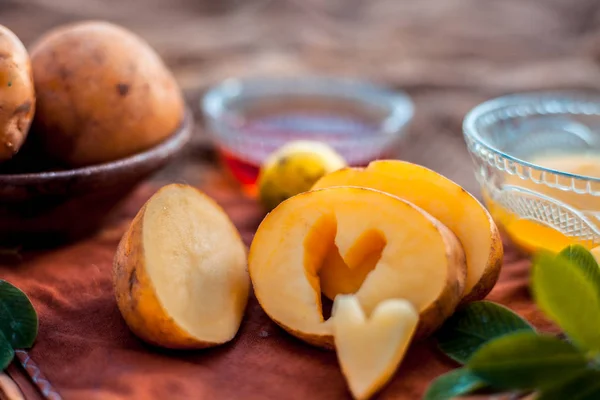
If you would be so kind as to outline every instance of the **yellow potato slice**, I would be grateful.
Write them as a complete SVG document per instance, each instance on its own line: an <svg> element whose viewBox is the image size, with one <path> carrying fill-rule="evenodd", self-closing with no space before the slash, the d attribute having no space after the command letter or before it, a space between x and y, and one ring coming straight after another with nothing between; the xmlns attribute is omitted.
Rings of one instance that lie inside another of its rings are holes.
<svg viewBox="0 0 600 400"><path fill-rule="evenodd" d="M330 323L323 318L321 303L320 270L325 268L326 255L335 249L349 270L363 264L363 260L379 248L378 260L367 274L355 294L365 312L369 315L384 299L403 298L411 302L419 312L421 320L418 335L424 336L436 329L454 310L463 291L466 272L463 250L452 232L432 217L412 204L392 195L376 190L353 187L337 187L302 193L286 200L264 218L250 247L249 270L255 294L262 307L271 318L290 333L310 343L325 347L333 347Z"/></svg>
<svg viewBox="0 0 600 400"><path fill-rule="evenodd" d="M402 198L421 208L449 228L458 238L464 249L468 268L467 277L462 303L485 298L497 281L502 264L503 250L501 238L497 227L489 213L481 203L459 185L439 174L422 166L398 160L382 160L372 162L365 168L346 168L326 175L315 184L313 190L336 186L358 186L380 190ZM322 277L328 277L322 284L329 289L324 292L331 300L339 293L347 293L348 283L337 279L338 274L334 272L322 272Z"/></svg>

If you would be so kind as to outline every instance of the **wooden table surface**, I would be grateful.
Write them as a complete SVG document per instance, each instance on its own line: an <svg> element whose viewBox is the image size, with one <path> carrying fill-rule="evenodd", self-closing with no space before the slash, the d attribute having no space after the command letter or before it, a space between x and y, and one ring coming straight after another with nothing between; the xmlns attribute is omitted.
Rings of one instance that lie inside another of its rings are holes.
<svg viewBox="0 0 600 400"><path fill-rule="evenodd" d="M154 47L173 71L198 119L194 150L183 160L155 179L185 176L186 165L209 161L210 146L204 133L198 102L207 87L229 76L264 75L331 74L368 79L408 91L416 103L416 116L409 133L408 149L400 156L438 170L476 193L477 189L462 137L461 124L465 113L479 102L498 95L524 90L581 88L596 90L600 88L600 3L596 0L504 0L500 1L462 0L198 0L3 0L0 4L0 22L14 30L27 46L48 29L60 24L83 19L106 19L122 25L140 34Z"/></svg>

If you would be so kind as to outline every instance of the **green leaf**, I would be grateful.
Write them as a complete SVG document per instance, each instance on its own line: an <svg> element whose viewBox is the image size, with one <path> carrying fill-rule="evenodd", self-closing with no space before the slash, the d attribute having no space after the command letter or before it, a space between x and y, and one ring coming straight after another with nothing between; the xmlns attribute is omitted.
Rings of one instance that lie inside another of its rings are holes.
<svg viewBox="0 0 600 400"><path fill-rule="evenodd" d="M471 371L466 368L459 368L440 376L429 385L423 400L442 400L451 399L455 397L470 393L483 388L487 386L486 382L474 375Z"/></svg>
<svg viewBox="0 0 600 400"><path fill-rule="evenodd" d="M543 336L530 332L518 332L506 335L485 344L476 352L468 363L468 367L476 375L494 387L510 389L529 389L542 388L555 383L570 373L574 373L587 367L587 359L576 347L553 336Z"/></svg>
<svg viewBox="0 0 600 400"><path fill-rule="evenodd" d="M38 318L34 308L29 299L22 291L4 280L0 280L0 331L12 346L17 349L28 348L32 346L37 335L38 329Z"/></svg>
<svg viewBox="0 0 600 400"><path fill-rule="evenodd" d="M596 400L600 398L600 371L587 369L569 377L556 384L541 391L536 398L536 400L562 400L566 399L573 400Z"/></svg>
<svg viewBox="0 0 600 400"><path fill-rule="evenodd" d="M559 253L559 257L562 257L570 261L582 269L588 279L592 282L594 282L600 294L600 267L591 252L581 245L570 245L564 249Z"/></svg>
<svg viewBox="0 0 600 400"><path fill-rule="evenodd" d="M13 359L15 354L13 348L8 340L4 336L0 331L0 370L6 369Z"/></svg>
<svg viewBox="0 0 600 400"><path fill-rule="evenodd" d="M545 252L540 252L535 258L533 263L531 288L538 307L551 319L561 327L569 338L578 346L584 349L596 352L600 352L600 330L597 325L600 320L600 298L596 284L587 278L586 271L563 257L554 256Z"/></svg>
<svg viewBox="0 0 600 400"><path fill-rule="evenodd" d="M533 332L534 328L530 324L508 308L489 301L477 301L469 304L456 311L453 316L448 319L436 335L439 348L451 358L462 364L466 363L471 356L486 342L506 334L524 330Z"/></svg>

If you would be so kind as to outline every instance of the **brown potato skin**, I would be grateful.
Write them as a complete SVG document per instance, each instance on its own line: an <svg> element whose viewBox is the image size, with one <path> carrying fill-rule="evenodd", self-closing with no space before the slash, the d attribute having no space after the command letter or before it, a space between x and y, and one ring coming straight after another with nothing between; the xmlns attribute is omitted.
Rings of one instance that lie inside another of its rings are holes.
<svg viewBox="0 0 600 400"><path fill-rule="evenodd" d="M467 270L466 257L462 245L454 233L444 225L431 217L430 218L444 239L446 247L446 253L448 256L448 264L456 267L455 275L449 274L446 280L446 284L440 296L428 307L420 313L419 322L414 335L415 340L420 340L425 339L435 332L455 311L462 298L467 275Z"/></svg>
<svg viewBox="0 0 600 400"><path fill-rule="evenodd" d="M303 332L293 329L282 324L275 319L265 311L274 322L281 328L287 332L291 335L313 346L321 348L327 350L335 350L335 345L333 335L330 334L326 335L321 335L307 334Z"/></svg>
<svg viewBox="0 0 600 400"><path fill-rule="evenodd" d="M492 246L484 273L476 284L467 295L464 296L459 306L475 301L483 300L494 288L499 278L503 263L504 250L500 232L497 226L488 212L488 218L490 219L492 230L491 234L492 238Z"/></svg>
<svg viewBox="0 0 600 400"><path fill-rule="evenodd" d="M156 52L143 40L131 32L111 23L100 21L86 21L62 26L48 32L33 45L30 52L37 97L37 110L33 125L45 150L49 155L67 165L75 167L108 162L129 156L154 146L176 131L184 117L185 103L180 89L171 73Z"/></svg>
<svg viewBox="0 0 600 400"><path fill-rule="evenodd" d="M17 36L9 29L0 24L0 162L10 159L19 151L26 139L35 113L36 99L30 57L25 47Z"/></svg>

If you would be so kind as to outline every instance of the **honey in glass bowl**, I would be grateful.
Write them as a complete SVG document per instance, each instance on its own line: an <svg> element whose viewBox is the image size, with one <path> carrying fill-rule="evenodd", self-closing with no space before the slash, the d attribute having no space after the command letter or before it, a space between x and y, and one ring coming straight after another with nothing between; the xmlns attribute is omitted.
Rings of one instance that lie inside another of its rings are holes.
<svg viewBox="0 0 600 400"><path fill-rule="evenodd" d="M521 218L494 201L489 194L484 191L484 198L494 219L500 223L504 231L508 234L518 247L529 253L542 249L558 252L570 244L579 243L587 247L595 247L594 242L589 240L582 241L564 234L549 225L530 219ZM543 185L537 184L532 180L523 180L515 175L507 178L506 184L530 189L569 205L589 216L592 222L596 222L600 213L600 198L588 193L577 193ZM531 162L543 167L592 178L600 178L600 154L574 153L546 155L531 159ZM534 179L541 180L541 172L533 172ZM568 184L567 179L558 177L558 181L564 185Z"/></svg>
<svg viewBox="0 0 600 400"><path fill-rule="evenodd" d="M299 140L321 141L332 147L352 166L364 166L374 159L395 157L407 126L413 115L413 103L406 94L367 83L338 78L314 77L252 78L227 80L208 91L203 100L202 106L209 131L220 153L224 164L234 177L248 192L253 193L261 165L267 156L290 141Z"/></svg>
<svg viewBox="0 0 600 400"><path fill-rule="evenodd" d="M466 117L464 123L465 139L473 159L477 178L481 184L483 199L496 223L519 248L529 253L543 249L556 252L571 244L577 243L589 248L600 246L600 95L574 92L542 92L507 96L485 102L472 110Z"/></svg>

